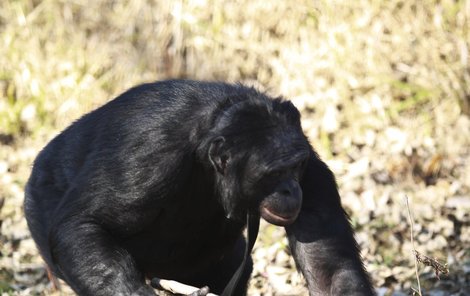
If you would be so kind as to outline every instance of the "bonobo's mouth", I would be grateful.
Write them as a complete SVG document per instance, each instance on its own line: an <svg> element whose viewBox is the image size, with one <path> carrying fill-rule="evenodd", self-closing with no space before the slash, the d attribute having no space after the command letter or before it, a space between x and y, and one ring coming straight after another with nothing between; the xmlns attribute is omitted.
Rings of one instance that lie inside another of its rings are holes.
<svg viewBox="0 0 470 296"><path fill-rule="evenodd" d="M298 215L298 212L288 216L278 214L271 211L265 206L261 206L260 208L260 212L261 216L264 219L268 222L277 226L287 226L293 223L296 219Z"/></svg>

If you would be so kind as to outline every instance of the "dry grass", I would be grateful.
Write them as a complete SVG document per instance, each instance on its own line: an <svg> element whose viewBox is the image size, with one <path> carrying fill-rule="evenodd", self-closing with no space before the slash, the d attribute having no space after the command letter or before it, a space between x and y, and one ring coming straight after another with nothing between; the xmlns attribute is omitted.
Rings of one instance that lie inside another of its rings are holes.
<svg viewBox="0 0 470 296"><path fill-rule="evenodd" d="M241 81L292 99L304 113L304 128L320 154L327 158L338 176L345 203L359 220L353 220L360 238L373 229L379 232L367 235L378 244L359 239L377 285L391 287L383 273L397 277L407 271L393 269L395 265L411 263L396 254L406 254L400 245L382 238L391 229L407 230L399 210L392 213L394 193L415 192L416 202L424 202L415 213L417 220L446 216L445 205L450 197L470 195L470 152L469 119L463 114L470 114L470 0L389 0L328 1L324 0L271 1L161 0L97 1L75 0L6 0L0 6L0 194L2 230L0 237L0 290L28 293L25 282L16 272L39 260L26 230L21 210L22 188L28 176L30 164L39 149L55 134L81 115L137 83L173 77ZM467 223L470 218L456 210L454 218L463 222L458 243L450 243L450 252L458 258L469 258L470 254L462 252L470 241ZM275 256L286 247L283 240L257 257L284 263L283 268L291 269L292 262ZM282 289L272 284L256 287L264 295L280 294ZM265 284L265 267L260 265L255 268ZM262 244L272 244L273 238L267 235L259 237ZM385 173L388 179L377 181L374 172ZM290 277L286 280L295 286L299 281ZM275 237L279 234L269 228L265 231ZM374 212L369 221L363 211ZM415 182L423 174L427 182ZM434 233L442 234L447 227L439 228ZM417 225L417 232L423 232L424 226ZM387 182L396 182L393 191ZM443 249L438 244L429 251Z"/></svg>
<svg viewBox="0 0 470 296"><path fill-rule="evenodd" d="M457 102L468 104L470 93L469 55L470 25L470 1L282 1L153 1L133 0L124 2L106 1L30 1L6 1L0 10L2 44L0 51L3 61L0 66L3 91L0 128L15 132L25 124L20 114L27 107L37 112L27 131L48 122L54 127L62 128L68 122L125 89L139 82L174 77L252 82L274 92L286 95L302 104L321 110L342 104L347 111L341 114L345 122L351 121L360 109L380 107L378 111L391 107L390 114L382 114L386 120L413 107L427 108L430 113L437 104L448 104L450 116L456 116L460 111ZM375 106L378 99L382 106Z"/></svg>

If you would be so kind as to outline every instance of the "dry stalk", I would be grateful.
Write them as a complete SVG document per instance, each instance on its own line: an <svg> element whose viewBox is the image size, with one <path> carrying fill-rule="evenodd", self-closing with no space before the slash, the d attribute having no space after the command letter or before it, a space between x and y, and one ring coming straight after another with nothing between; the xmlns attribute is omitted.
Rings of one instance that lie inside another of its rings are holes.
<svg viewBox="0 0 470 296"><path fill-rule="evenodd" d="M414 242L414 238L413 219L409 205L408 198L405 194L405 200L408 212L409 219L410 223L410 234L414 258L415 270L418 288L418 290L413 289L413 295L417 294L422 296L419 277L418 266L418 262L426 266L429 266L433 268L435 273L436 277L440 280L439 274L448 274L449 272L447 264L443 264L434 259L420 253L416 250Z"/></svg>
<svg viewBox="0 0 470 296"><path fill-rule="evenodd" d="M410 234L413 252L414 255L417 253L414 242L414 235L413 220L410 208L409 205L408 198L405 194L405 200L408 212L409 222L410 220ZM421 288L420 283L418 267L418 261L415 255L414 257L414 261L416 278L417 279L418 291L413 290L418 293L419 296L422 296Z"/></svg>

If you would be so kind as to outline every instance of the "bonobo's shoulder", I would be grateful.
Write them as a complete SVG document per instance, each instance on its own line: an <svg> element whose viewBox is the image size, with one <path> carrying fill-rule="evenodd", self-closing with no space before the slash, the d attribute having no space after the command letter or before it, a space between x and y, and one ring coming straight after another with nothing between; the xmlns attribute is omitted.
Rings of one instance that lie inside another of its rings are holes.
<svg viewBox="0 0 470 296"><path fill-rule="evenodd" d="M211 110L213 116L217 116L217 114L226 113L230 108L232 112L239 110L246 110L259 111L266 110L269 117L277 114L284 117L298 121L300 117L300 113L292 103L282 97L273 97L263 92L252 86L248 86L241 83L234 83L203 81L186 80L166 80L144 86L155 90L163 97L176 100L174 103L189 103L194 111L197 105L212 106Z"/></svg>
<svg viewBox="0 0 470 296"><path fill-rule="evenodd" d="M276 114L292 122L298 122L300 114L292 104L280 97L274 98L252 87L237 83L233 83L187 80L178 80L166 80L138 85L128 90L113 100L94 111L90 116L85 116L81 121L88 121L95 125L104 125L108 127L125 126L143 127L147 129L151 126L166 126L179 124L186 122L191 125L198 125L203 126L210 125L225 114L231 118L241 111L248 111L265 114L269 118L276 117Z"/></svg>

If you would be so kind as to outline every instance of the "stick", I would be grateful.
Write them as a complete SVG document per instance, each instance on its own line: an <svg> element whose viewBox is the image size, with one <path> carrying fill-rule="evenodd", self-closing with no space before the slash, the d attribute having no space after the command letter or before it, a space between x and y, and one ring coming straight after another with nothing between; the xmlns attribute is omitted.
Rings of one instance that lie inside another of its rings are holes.
<svg viewBox="0 0 470 296"><path fill-rule="evenodd" d="M157 289L166 291L170 292L174 294L180 294L187 295L197 291L201 289L195 287L180 283L176 281L170 280L166 280L157 278L153 278L151 281L152 288L153 287ZM212 293L208 293L207 296L216 296L218 295Z"/></svg>
<svg viewBox="0 0 470 296"><path fill-rule="evenodd" d="M409 219L410 223L410 232L412 247L414 256L415 272L417 281L418 289L418 293L420 296L422 295L420 283L418 268L418 263L416 258L416 254L417 252L415 248L414 239L413 220L408 200L408 196L405 195L405 200L408 212Z"/></svg>

